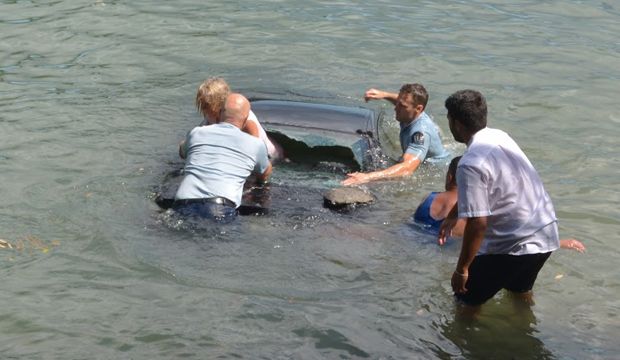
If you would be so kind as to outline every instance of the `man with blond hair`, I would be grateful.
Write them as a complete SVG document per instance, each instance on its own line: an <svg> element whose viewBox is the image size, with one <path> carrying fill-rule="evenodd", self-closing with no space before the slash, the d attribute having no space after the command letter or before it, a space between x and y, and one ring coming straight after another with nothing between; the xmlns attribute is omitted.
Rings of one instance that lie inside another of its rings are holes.
<svg viewBox="0 0 620 360"><path fill-rule="evenodd" d="M241 131L247 121L250 110L250 103L242 94L231 93L227 97L220 115L219 122L213 125L196 127L189 132L180 150L182 157L186 159L183 179L176 193L173 208L182 215L212 218L218 221L227 222L233 219L241 202L244 184L249 176L254 173L258 182L266 182L271 174L272 167L268 159L266 148L261 140Z"/></svg>

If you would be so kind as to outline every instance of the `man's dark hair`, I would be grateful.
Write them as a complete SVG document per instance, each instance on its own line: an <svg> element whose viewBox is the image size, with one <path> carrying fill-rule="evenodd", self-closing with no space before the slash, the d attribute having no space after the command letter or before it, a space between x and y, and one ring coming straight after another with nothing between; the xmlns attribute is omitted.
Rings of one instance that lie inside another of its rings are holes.
<svg viewBox="0 0 620 360"><path fill-rule="evenodd" d="M414 105L423 105L424 108L426 108L429 96L424 86L420 84L415 83L413 84L404 84L401 88L399 94L412 94L412 100Z"/></svg>
<svg viewBox="0 0 620 360"><path fill-rule="evenodd" d="M481 93L475 90L466 89L458 91L448 97L445 102L445 106L448 111L448 116L462 124L468 131L477 131L486 127L487 121L487 107L485 98Z"/></svg>

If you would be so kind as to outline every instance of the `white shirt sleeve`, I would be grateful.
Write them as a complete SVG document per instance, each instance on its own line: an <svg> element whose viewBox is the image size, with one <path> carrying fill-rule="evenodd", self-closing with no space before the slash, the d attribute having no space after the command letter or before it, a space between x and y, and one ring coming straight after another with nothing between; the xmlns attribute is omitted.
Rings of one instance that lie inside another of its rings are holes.
<svg viewBox="0 0 620 360"><path fill-rule="evenodd" d="M462 218L467 217L479 217L492 215L489 201L489 191L488 176L478 168L467 166L463 166L459 165L457 169L458 206L458 216Z"/></svg>

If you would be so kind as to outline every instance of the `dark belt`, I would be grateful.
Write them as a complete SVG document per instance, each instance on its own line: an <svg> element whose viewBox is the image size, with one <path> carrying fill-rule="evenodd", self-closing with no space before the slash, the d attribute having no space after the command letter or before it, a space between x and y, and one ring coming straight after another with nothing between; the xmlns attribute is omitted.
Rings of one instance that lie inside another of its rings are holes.
<svg viewBox="0 0 620 360"><path fill-rule="evenodd" d="M185 199L179 199L175 200L173 206L181 206L191 204L204 204L208 203L217 204L223 205L236 208L236 204L232 201L224 197L218 197L203 198Z"/></svg>

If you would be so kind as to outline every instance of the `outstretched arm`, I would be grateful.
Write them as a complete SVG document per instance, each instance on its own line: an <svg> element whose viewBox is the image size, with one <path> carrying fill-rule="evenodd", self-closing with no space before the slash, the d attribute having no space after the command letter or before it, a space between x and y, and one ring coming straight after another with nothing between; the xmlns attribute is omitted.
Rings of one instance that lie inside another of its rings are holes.
<svg viewBox="0 0 620 360"><path fill-rule="evenodd" d="M398 97L398 93L393 93L371 88L366 91L364 97L365 101L367 102L370 100L382 100L380 99L386 100L390 102L395 105L397 101Z"/></svg>
<svg viewBox="0 0 620 360"><path fill-rule="evenodd" d="M421 162L417 156L406 153L403 156L403 161L399 163L380 171L365 173L356 172L347 174L347 178L340 183L345 186L364 184L371 181L395 178L411 175L417 169Z"/></svg>

